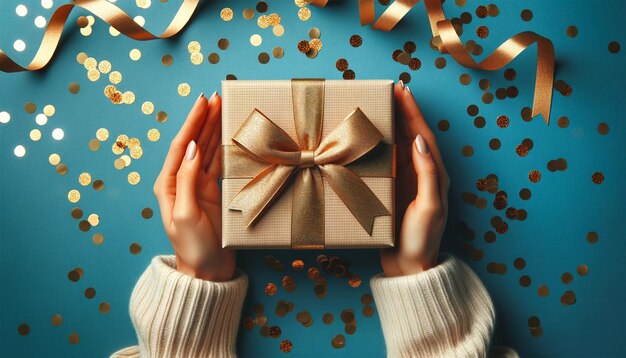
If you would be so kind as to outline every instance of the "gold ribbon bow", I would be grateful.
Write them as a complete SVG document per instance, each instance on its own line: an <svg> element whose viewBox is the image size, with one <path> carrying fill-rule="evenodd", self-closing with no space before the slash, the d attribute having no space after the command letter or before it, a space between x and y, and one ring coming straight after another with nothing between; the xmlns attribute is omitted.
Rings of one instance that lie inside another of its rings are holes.
<svg viewBox="0 0 626 358"><path fill-rule="evenodd" d="M530 31L520 33L507 40L485 59L478 63L473 59L456 32L451 21L446 19L442 9L442 0L424 0L431 28L432 36L440 38L439 51L443 54L450 54L455 61L465 67L469 68L492 71L501 69L508 64L527 48L537 42L538 49L535 86L532 111L532 116L541 115L546 123L549 124L553 88L554 70L554 48L552 42L548 39ZM372 27L379 30L390 31L420 0L395 0L382 14ZM366 25L372 23L375 17L375 9L374 0L359 0L358 5L361 25ZM320 7L325 7L329 0L312 0L310 4Z"/></svg>
<svg viewBox="0 0 626 358"><path fill-rule="evenodd" d="M324 80L294 79L291 83L295 127L297 136L297 143L282 129L255 108L231 140L250 160L270 164L252 179L229 203L228 209L242 211L244 221L249 227L256 221L285 187L290 177L294 176L291 230L293 248L308 249L324 247L324 188L323 177L364 229L371 235L375 216L392 215L358 175L346 166L372 151L381 141L383 137L381 133L358 107L344 118L338 126L322 139L324 91Z"/></svg>

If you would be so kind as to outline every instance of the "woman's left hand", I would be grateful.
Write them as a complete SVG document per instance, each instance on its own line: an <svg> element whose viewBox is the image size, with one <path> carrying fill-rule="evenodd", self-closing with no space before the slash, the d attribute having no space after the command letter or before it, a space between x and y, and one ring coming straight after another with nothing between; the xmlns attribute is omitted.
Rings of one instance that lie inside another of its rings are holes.
<svg viewBox="0 0 626 358"><path fill-rule="evenodd" d="M396 198L396 223L402 225L397 231L396 247L381 250L381 263L385 275L391 277L419 273L437 265L440 243L446 223L448 210L447 198L450 181L433 133L428 126L408 87L399 82L394 88L394 95L396 103L396 145L397 149Z"/></svg>

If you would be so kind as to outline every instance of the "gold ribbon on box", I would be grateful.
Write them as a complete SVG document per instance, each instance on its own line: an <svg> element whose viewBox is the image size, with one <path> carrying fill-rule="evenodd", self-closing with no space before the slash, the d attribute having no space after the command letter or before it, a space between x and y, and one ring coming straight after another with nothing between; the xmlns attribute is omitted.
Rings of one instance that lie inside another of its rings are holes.
<svg viewBox="0 0 626 358"><path fill-rule="evenodd" d="M532 111L532 118L540 114L548 125L553 91L554 67L554 47L550 40L533 32L527 31L516 35L506 41L484 60L478 63L472 58L469 51L464 47L451 22L445 18L440 0L424 0L433 36L442 39L438 47L440 52L449 54L461 65L470 68L493 71L500 69L507 65L522 52L536 42L538 47L535 87ZM75 7L83 8L101 19L127 37L142 41L172 37L185 27L196 9L200 0L183 0L179 9L167 29L160 35L154 35L139 25L127 14L119 8L105 0L75 0L56 9L51 18L38 51L29 65L23 67L15 62L0 49L0 71L7 72L34 71L45 67L50 61L59 43L63 29L71 11ZM415 6L419 0L396 0L387 8L373 26L374 29L389 31ZM358 0L361 25L366 25L374 22L375 16L374 0ZM322 8L326 6L329 0L308 0L309 4Z"/></svg>
<svg viewBox="0 0 626 358"><path fill-rule="evenodd" d="M224 179L253 177L228 205L229 209L242 212L244 222L248 227L258 220L289 184L293 185L291 229L292 249L315 249L324 247L325 238L324 179L328 183L366 232L371 236L375 217L392 215L361 178L361 176L394 176L393 167L394 156L393 145L381 143L383 136L363 112L357 107L342 120L326 137L322 138L324 110L324 79L292 79L291 84L294 121L297 140L293 139L280 127L255 108L232 138L234 145L224 145Z"/></svg>

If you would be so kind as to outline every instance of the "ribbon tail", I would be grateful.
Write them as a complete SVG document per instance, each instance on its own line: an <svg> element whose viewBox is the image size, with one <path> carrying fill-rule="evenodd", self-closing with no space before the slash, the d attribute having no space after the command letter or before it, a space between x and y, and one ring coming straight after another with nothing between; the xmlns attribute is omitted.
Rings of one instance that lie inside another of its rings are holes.
<svg viewBox="0 0 626 358"><path fill-rule="evenodd" d="M374 0L359 0L358 7L359 7L360 21L362 26L369 24L373 22L375 17L375 11Z"/></svg>
<svg viewBox="0 0 626 358"><path fill-rule="evenodd" d="M296 177L293 188L292 216L291 221L292 248L297 249L323 249L325 242L325 219L324 196L324 184L319 170L312 168L302 168Z"/></svg>
<svg viewBox="0 0 626 358"><path fill-rule="evenodd" d="M373 231L374 219L379 216L391 216L390 212L363 181L363 180L350 170L342 166L333 164L327 164L318 166L329 184L338 196L348 208L366 232L371 236Z"/></svg>
<svg viewBox="0 0 626 358"><path fill-rule="evenodd" d="M271 165L256 176L234 197L228 205L228 209L242 212L245 225L248 227L254 223L277 197L295 168L294 166L275 165Z"/></svg>
<svg viewBox="0 0 626 358"><path fill-rule="evenodd" d="M373 28L378 30L389 31L411 10L418 1L419 0L397 0L388 7L374 24Z"/></svg>

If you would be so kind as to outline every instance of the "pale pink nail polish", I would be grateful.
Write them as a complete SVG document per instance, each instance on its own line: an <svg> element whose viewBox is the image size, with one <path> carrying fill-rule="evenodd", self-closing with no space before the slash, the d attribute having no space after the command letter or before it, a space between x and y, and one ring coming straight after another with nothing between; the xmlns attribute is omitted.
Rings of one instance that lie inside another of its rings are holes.
<svg viewBox="0 0 626 358"><path fill-rule="evenodd" d="M191 140L188 145L186 150L185 157L186 160L190 160L194 159L196 152L196 142L193 140Z"/></svg>
<svg viewBox="0 0 626 358"><path fill-rule="evenodd" d="M198 96L198 100L204 96L204 92L203 92Z"/></svg>
<svg viewBox="0 0 626 358"><path fill-rule="evenodd" d="M426 143L424 139L421 135L418 134L415 140L415 145L417 150L420 155L425 155L429 153L428 145Z"/></svg>
<svg viewBox="0 0 626 358"><path fill-rule="evenodd" d="M412 93L409 86L408 85L403 88L407 91L407 92Z"/></svg>
<svg viewBox="0 0 626 358"><path fill-rule="evenodd" d="M210 96L209 101L211 101L216 97L217 93L217 91L214 91L212 95Z"/></svg>
<svg viewBox="0 0 626 358"><path fill-rule="evenodd" d="M398 82L402 88L404 88L404 84L402 80L398 80L400 81Z"/></svg>

